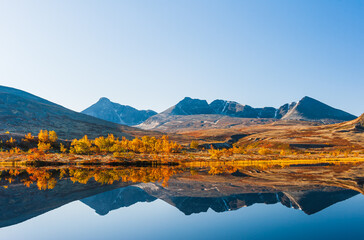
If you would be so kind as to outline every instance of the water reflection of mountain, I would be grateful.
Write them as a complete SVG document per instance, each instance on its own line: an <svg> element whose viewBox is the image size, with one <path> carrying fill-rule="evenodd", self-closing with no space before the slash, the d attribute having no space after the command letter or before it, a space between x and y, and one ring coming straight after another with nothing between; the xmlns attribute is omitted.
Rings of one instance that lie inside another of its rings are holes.
<svg viewBox="0 0 364 240"><path fill-rule="evenodd" d="M208 196L204 197L192 196L182 196L178 193L171 191L167 188L164 188L152 183L146 184L139 184L135 186L118 189L103 193L81 200L81 201L97 211L96 212L103 215L112 210L122 207L126 207L138 202L148 202L160 199L174 206L182 212L187 215L204 212L210 209L216 212L223 212L238 209L260 203L269 204L273 204L280 203L285 206L291 208L299 209L309 215L320 211L336 203L351 198L359 193L355 191L334 187L322 187L309 190L300 190L289 192L273 192L258 192L240 193L223 196ZM267 188L265 191L269 191Z"/></svg>

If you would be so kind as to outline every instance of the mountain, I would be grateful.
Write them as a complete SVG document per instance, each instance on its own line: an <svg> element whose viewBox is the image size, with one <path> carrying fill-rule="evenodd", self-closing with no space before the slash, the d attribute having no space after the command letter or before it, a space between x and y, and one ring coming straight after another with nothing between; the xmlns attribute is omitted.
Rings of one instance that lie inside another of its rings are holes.
<svg viewBox="0 0 364 240"><path fill-rule="evenodd" d="M3 86L0 86L0 132L9 131L13 133L17 133L24 134L29 132L36 135L42 129L55 130L60 137L65 139L80 138L86 134L92 138L112 133L118 137L126 136L130 138L133 133L141 132L141 130L134 128L113 123L70 110L66 108L26 92L16 89Z"/></svg>
<svg viewBox="0 0 364 240"><path fill-rule="evenodd" d="M143 122L150 117L157 114L155 111L149 110L138 110L132 107L112 102L107 98L101 98L99 101L88 108L82 111L82 113L95 117L108 121L120 124L125 124L130 126L139 124Z"/></svg>
<svg viewBox="0 0 364 240"><path fill-rule="evenodd" d="M277 109L270 107L258 108L254 108L248 105L243 105L233 101L219 100L215 100L209 104L208 104L206 100L194 99L186 97L175 105L159 114L164 115L194 115L211 114L215 114L224 115L232 117L251 118L275 118L275 116Z"/></svg>
<svg viewBox="0 0 364 240"><path fill-rule="evenodd" d="M268 122L280 120L302 120L328 124L341 122L356 119L354 115L345 112L341 110L336 109L309 97L304 97L297 103L293 102L289 104L285 104L278 108L271 107L255 108L232 101L220 100L215 100L208 104L206 100L194 99L187 97L175 105L159 114L152 116L137 127L144 129L150 129L170 132L183 131L188 131L192 129L206 128L206 124L211 126L207 128L230 128L237 125L246 126L257 124L264 124ZM225 123L229 120L232 124L221 124L219 120L224 119ZM268 119L266 120L258 120L259 119ZM240 117L240 120L235 119Z"/></svg>
<svg viewBox="0 0 364 240"><path fill-rule="evenodd" d="M281 119L290 120L295 120L318 121L336 121L338 122L343 121L347 121L352 120L356 118L356 116L335 108L329 106L319 101L307 96L303 98L284 115Z"/></svg>

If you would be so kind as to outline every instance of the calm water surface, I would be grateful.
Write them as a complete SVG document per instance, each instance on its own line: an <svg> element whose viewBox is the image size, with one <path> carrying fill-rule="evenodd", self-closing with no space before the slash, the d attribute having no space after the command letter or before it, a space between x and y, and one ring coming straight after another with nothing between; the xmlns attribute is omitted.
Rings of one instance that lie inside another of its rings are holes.
<svg viewBox="0 0 364 240"><path fill-rule="evenodd" d="M278 174L265 171L258 173L260 177L250 170L244 173L240 171L231 173L223 173L219 175L180 173L169 176L168 184L162 181L131 182L115 181L110 184L101 184L91 178L84 184L67 178L57 179L57 183L51 188L39 190L41 185L35 182L27 186L18 178L0 191L1 212L0 217L0 239L170 239L362 239L364 219L364 196L359 192L363 189L361 176L355 176L350 182L356 179L357 185L343 181L337 187L337 179L330 184L319 182L315 179L307 181L300 176L295 179L290 178L290 182L271 179ZM280 177L288 178L287 173L298 174L299 170L293 169L281 173ZM361 169L349 169L356 172ZM312 168L306 170L312 172ZM247 177L246 173L252 173Z"/></svg>

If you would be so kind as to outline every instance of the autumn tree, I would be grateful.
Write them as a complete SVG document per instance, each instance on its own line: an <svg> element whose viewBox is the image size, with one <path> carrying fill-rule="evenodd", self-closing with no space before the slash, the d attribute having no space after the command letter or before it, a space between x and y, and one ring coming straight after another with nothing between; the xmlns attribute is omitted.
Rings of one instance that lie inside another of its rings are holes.
<svg viewBox="0 0 364 240"><path fill-rule="evenodd" d="M6 141L8 144L13 145L17 142L16 141L15 139L11 137L10 139Z"/></svg>
<svg viewBox="0 0 364 240"><path fill-rule="evenodd" d="M43 142L39 142L38 145L38 149L41 151L45 152L50 150L51 148L51 144L49 143Z"/></svg>
<svg viewBox="0 0 364 240"><path fill-rule="evenodd" d="M58 137L55 131L49 131L49 140L51 143L55 143L58 139Z"/></svg>
<svg viewBox="0 0 364 240"><path fill-rule="evenodd" d="M72 146L70 150L71 153L82 154L88 154L91 152L92 142L89 140L87 135L86 135L81 139L79 140L75 139L72 141L71 146Z"/></svg>
<svg viewBox="0 0 364 240"><path fill-rule="evenodd" d="M49 134L47 130L40 130L40 132L38 134L38 138L39 142L45 142L43 143L49 142Z"/></svg>
<svg viewBox="0 0 364 240"><path fill-rule="evenodd" d="M67 152L67 148L61 143L60 144L60 150L62 153L66 153Z"/></svg>
<svg viewBox="0 0 364 240"><path fill-rule="evenodd" d="M23 141L25 141L29 142L33 140L34 140L34 136L30 133L27 133L24 137Z"/></svg>
<svg viewBox="0 0 364 240"><path fill-rule="evenodd" d="M110 152L113 145L117 143L117 139L115 138L113 134L109 134L107 138L103 137L104 136L95 139L94 142L94 144L98 147L101 152Z"/></svg>

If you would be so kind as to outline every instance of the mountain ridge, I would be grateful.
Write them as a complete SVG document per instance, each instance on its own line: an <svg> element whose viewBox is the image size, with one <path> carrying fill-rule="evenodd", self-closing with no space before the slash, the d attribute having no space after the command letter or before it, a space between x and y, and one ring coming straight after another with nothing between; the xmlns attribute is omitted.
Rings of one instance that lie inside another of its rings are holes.
<svg viewBox="0 0 364 240"><path fill-rule="evenodd" d="M218 115L239 118L252 119L254 122L257 119L288 120L294 120L320 122L324 124L329 124L352 120L356 118L354 115L332 107L310 97L306 96L297 102L287 103L278 108L271 107L255 108L248 105L243 105L234 101L230 101L218 99L208 104L206 100L194 99L187 97L182 100L175 105L160 113L149 118L138 126L143 129L158 129L160 126L165 125L170 122L170 125L176 126L178 122L190 121L184 125L191 125L195 124L187 117L176 117L179 116L194 116L193 122L199 121L202 123L206 121L206 119L215 114L217 116L215 122L219 121Z"/></svg>

